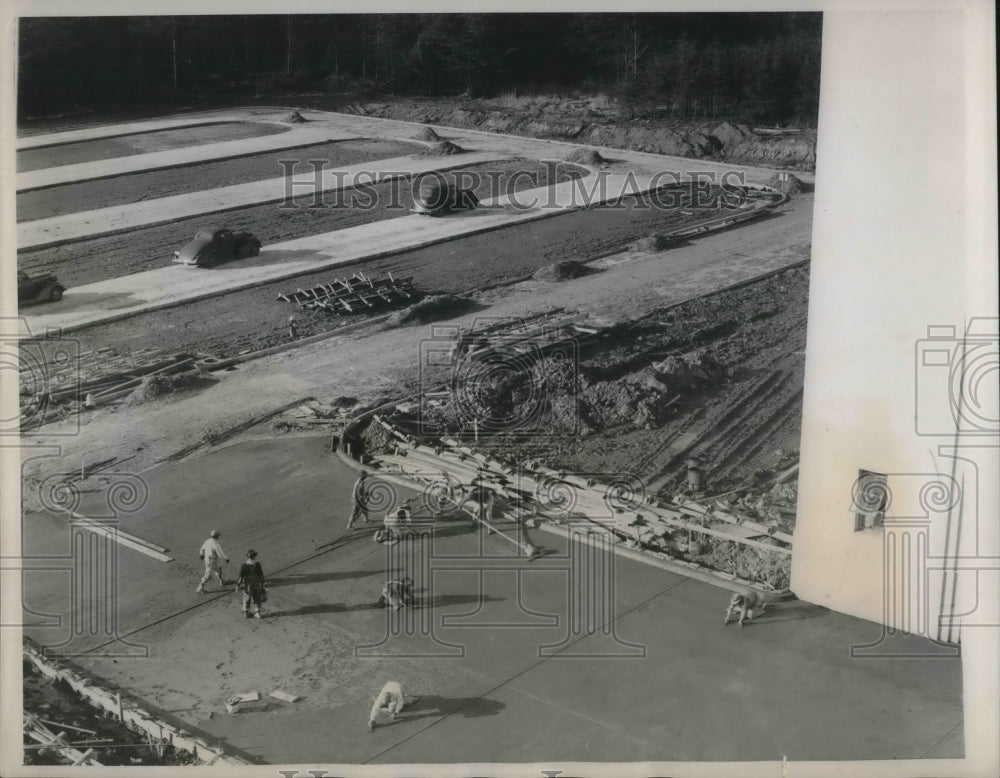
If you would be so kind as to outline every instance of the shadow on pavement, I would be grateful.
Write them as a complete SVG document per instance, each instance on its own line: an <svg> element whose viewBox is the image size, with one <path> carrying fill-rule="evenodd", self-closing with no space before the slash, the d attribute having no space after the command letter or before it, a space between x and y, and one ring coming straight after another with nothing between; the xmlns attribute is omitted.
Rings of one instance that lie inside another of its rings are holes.
<svg viewBox="0 0 1000 778"><path fill-rule="evenodd" d="M750 623L779 622L801 620L822 617L830 615L831 611L825 607L804 603L793 603L786 606L780 603L768 607L770 608Z"/></svg>
<svg viewBox="0 0 1000 778"><path fill-rule="evenodd" d="M424 718L439 717L450 715L460 715L466 718L472 718L495 715L507 707L504 703L482 697L445 697L438 695L422 695L411 705L406 707L394 723L400 723ZM417 715L410 715L412 711Z"/></svg>
<svg viewBox="0 0 1000 778"><path fill-rule="evenodd" d="M342 571L306 574L296 574L280 577L268 578L267 583L268 587L277 587L301 584L318 583L327 581L344 580L352 578L375 575L380 571L374 570L357 570L355 571Z"/></svg>
<svg viewBox="0 0 1000 778"><path fill-rule="evenodd" d="M265 618L277 618L291 616L299 616L330 613L341 613L372 610L378 610L380 607L372 603L368 603L349 605L342 603L322 603L320 604L303 606L297 609L268 613Z"/></svg>
<svg viewBox="0 0 1000 778"><path fill-rule="evenodd" d="M475 603L481 605L488 602L495 602L507 600L502 597L494 597L478 594L446 594L444 595L438 595L427 600L419 601L412 607L417 608L427 608L446 607L460 604Z"/></svg>

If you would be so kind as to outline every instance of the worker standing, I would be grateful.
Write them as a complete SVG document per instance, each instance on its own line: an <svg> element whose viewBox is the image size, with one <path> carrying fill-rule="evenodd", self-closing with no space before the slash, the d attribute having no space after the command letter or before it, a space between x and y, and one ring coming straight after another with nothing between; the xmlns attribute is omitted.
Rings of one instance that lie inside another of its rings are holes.
<svg viewBox="0 0 1000 778"><path fill-rule="evenodd" d="M242 611L245 618L250 618L252 609L253 618L260 619L262 615L262 606L266 599L266 592L264 576L261 564L257 560L257 552L252 549L247 552L247 558L241 566L236 588L242 591Z"/></svg>
<svg viewBox="0 0 1000 778"><path fill-rule="evenodd" d="M359 518L363 518L365 523L369 523L368 508L368 486L367 481L368 475L366 471L362 471L353 488L353 506L352 513L347 524L348 531L353 528L355 521Z"/></svg>
<svg viewBox="0 0 1000 778"><path fill-rule="evenodd" d="M225 581L222 572L222 558L227 564L231 561L224 551L218 539L221 533L217 530L212 530L208 539L202 544L199 555L204 562L204 574L196 590L197 592L204 593L204 586L210 579L214 575L218 577L221 586L225 586Z"/></svg>
<svg viewBox="0 0 1000 778"><path fill-rule="evenodd" d="M395 720L397 714L401 712L405 704L414 704L418 698L405 696L400 683L396 681L388 681L383 686L370 711L368 726L370 732L374 730L377 716L382 709L387 709L391 719Z"/></svg>

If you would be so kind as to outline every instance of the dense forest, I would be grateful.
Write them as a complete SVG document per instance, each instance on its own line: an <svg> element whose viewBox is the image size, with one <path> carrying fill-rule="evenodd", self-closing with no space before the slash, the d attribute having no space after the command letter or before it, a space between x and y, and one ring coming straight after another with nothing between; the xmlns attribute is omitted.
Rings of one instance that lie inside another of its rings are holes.
<svg viewBox="0 0 1000 778"><path fill-rule="evenodd" d="M300 92L492 97L512 92L605 93L634 115L646 107L681 120L735 119L751 122L815 125L818 107L822 16L816 13L572 14L500 14L376 14L22 18L19 39L18 105L21 117L94 109L166 104L218 97L265 97Z"/></svg>

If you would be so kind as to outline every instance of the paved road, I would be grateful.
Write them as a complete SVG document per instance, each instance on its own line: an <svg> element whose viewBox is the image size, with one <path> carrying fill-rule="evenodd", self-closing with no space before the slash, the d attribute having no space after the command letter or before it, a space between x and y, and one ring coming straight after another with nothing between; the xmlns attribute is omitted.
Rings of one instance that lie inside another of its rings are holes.
<svg viewBox="0 0 1000 778"><path fill-rule="evenodd" d="M70 611L70 577L41 570L25 575L26 602L36 614L61 615L62 626L27 629L29 636L67 652L90 651L83 665L198 728L270 763L344 762L349 763L618 760L771 760L954 757L962 755L960 659L851 660L849 648L878 640L880 627L799 602L784 604L750 627L722 626L726 592L637 562L591 554L550 535L534 534L553 553L532 562L512 556L510 543L481 535L449 516L442 516L432 547L402 544L389 555L363 530L345 533L346 504L354 474L327 452L325 438L291 438L271 442L249 441L144 473L149 499L139 512L122 516L123 529L169 548L176 561L164 564L127 548L117 552L118 641L108 639L98 599ZM242 620L232 591L197 594L197 546L214 526L235 563L253 545L272 579L269 617L259 622ZM395 723L368 733L365 724L371 695L393 677L422 699ZM30 514L25 524L25 553L50 557L70 551L66 520L54 514ZM422 606L399 622L373 605L387 570L415 577ZM278 688L303 696L295 705L268 699L231 717L221 703L232 693ZM79 549L90 558L78 568L93 580L105 552L99 546ZM96 511L102 496L90 492L80 510Z"/></svg>

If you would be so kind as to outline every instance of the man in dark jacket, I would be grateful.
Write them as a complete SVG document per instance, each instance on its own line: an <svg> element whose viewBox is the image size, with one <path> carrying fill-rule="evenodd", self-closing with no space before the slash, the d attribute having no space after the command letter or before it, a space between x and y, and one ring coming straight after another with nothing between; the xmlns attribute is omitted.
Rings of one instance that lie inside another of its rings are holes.
<svg viewBox="0 0 1000 778"><path fill-rule="evenodd" d="M262 615L262 606L266 594L264 576L261 564L256 560L257 552L252 549L247 552L247 558L241 566L236 587L237 591L242 591L242 611L245 618L251 618L251 606L253 618L260 619Z"/></svg>
<svg viewBox="0 0 1000 778"><path fill-rule="evenodd" d="M356 520L362 518L366 524L369 522L368 502L368 475L366 471L362 471L354 486L352 494L353 502L352 512L347 525L348 530L352 529Z"/></svg>

